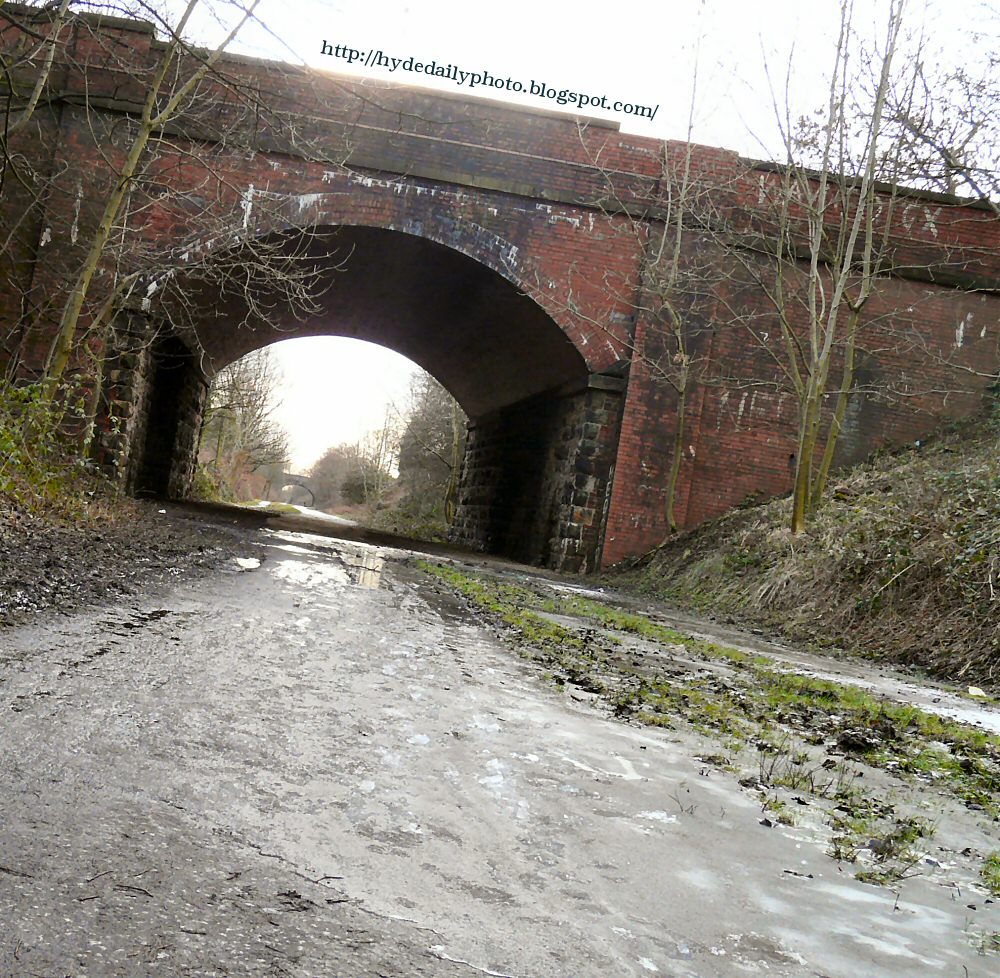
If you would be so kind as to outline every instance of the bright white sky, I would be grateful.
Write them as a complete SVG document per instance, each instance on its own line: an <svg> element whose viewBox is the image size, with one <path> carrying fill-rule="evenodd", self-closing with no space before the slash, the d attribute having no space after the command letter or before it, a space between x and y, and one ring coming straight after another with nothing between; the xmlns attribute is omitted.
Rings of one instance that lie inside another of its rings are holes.
<svg viewBox="0 0 1000 978"><path fill-rule="evenodd" d="M781 91L790 51L794 51L794 81L790 94L800 112L810 111L823 102L822 72L829 65L838 23L837 0L615 0L611 2L514 0L482 5L464 0L262 0L257 14L267 30L253 24L230 49L244 54L303 63L324 70L402 82L454 92L468 92L443 79L372 68L321 55L321 42L446 64L547 85L660 107L654 121L585 110L617 120L623 131L665 138L685 139L697 50L698 84L693 140L723 146L762 159L780 153L764 66L766 60ZM355 341L339 339L302 339L275 345L287 380L278 416L293 438L293 465L304 470L331 444L355 440L382 420L387 399L401 400L413 366L399 356ZM950 23L965 24L975 21L982 0L929 0L940 4ZM858 26L881 24L885 0L855 0ZM504 92L502 98L538 108L561 108L538 98ZM475 88L471 95L499 98L501 93ZM922 12L924 0L910 0L915 14Z"/></svg>

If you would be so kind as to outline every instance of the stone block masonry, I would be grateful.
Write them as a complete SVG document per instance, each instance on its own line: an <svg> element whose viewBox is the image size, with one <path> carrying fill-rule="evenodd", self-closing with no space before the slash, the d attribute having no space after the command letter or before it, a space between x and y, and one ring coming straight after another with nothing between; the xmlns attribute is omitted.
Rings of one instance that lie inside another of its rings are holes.
<svg viewBox="0 0 1000 978"><path fill-rule="evenodd" d="M587 572L598 566L620 423L624 382L618 378L594 375L582 390L533 398L471 423L458 496L458 513L452 535L455 542L529 562L536 561L558 570Z"/></svg>

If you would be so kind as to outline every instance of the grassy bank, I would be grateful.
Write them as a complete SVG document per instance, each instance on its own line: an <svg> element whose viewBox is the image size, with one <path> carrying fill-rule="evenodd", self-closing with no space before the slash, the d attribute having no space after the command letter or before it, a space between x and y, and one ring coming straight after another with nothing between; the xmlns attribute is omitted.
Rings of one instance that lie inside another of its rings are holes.
<svg viewBox="0 0 1000 978"><path fill-rule="evenodd" d="M81 454L80 440L71 427L81 415L63 407L47 406L37 385L15 387L0 382L0 628L24 622L36 616L119 601L150 587L220 564L229 554L233 542L227 535L196 525L169 521L156 505L127 498Z"/></svg>
<svg viewBox="0 0 1000 978"><path fill-rule="evenodd" d="M896 455L885 455L833 479L826 499L806 533L793 537L787 529L790 501L786 499L736 511L670 541L634 565L611 573L613 583L687 609L764 630L808 646L837 646L868 657L916 665L937 676L995 687L1000 686L1000 409L990 415L942 434L926 444Z"/></svg>
<svg viewBox="0 0 1000 978"><path fill-rule="evenodd" d="M94 519L111 519L115 512L111 488L92 466L81 457L78 437L63 431L64 425L72 431L73 421L80 421L82 406L70 398L68 403L54 406L46 401L40 384L17 386L0 380L0 533L12 522L33 518L62 523L84 523Z"/></svg>

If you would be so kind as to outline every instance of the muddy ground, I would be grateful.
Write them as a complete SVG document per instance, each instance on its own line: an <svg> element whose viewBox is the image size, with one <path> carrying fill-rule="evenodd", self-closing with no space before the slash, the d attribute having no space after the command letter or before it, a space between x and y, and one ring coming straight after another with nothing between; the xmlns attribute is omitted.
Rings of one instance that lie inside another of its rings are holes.
<svg viewBox="0 0 1000 978"><path fill-rule="evenodd" d="M988 873L990 854L1000 850L994 783L1000 716L995 706L954 690L786 649L556 578L470 558L429 559L411 552L270 529L227 528L172 524L170 547L198 539L213 566L191 564L126 598L0 630L0 976L95 976L513 976L517 978L733 978L756 974L794 978L988 978L1000 963L1000 907Z"/></svg>
<svg viewBox="0 0 1000 978"><path fill-rule="evenodd" d="M31 620L33 616L51 609L60 613L134 594L143 589L198 574L218 565L233 553L235 534L225 523L170 519L163 504L124 500L116 518L72 522L47 519L0 505L0 627Z"/></svg>

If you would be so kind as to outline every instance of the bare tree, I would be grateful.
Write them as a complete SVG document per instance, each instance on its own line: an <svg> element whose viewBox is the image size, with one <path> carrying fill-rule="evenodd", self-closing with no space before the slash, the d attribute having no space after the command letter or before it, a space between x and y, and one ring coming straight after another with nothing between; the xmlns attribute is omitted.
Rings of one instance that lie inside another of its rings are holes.
<svg viewBox="0 0 1000 978"><path fill-rule="evenodd" d="M60 0L56 6L46 5L30 23L13 15L7 9L6 14L20 35L21 43L11 52L0 52L0 67L6 92L3 127L0 137L0 193L6 178L9 159L9 141L29 123L48 85L56 54L72 0ZM24 86L17 76L25 66L35 66L34 77Z"/></svg>
<svg viewBox="0 0 1000 978"><path fill-rule="evenodd" d="M253 473L267 466L287 463L290 454L288 434L272 416L279 405L278 395L281 382L280 371L269 349L264 348L246 356L220 371L212 382L202 430L200 455L211 456L211 463L220 477L230 485L237 483L240 472Z"/></svg>
<svg viewBox="0 0 1000 978"><path fill-rule="evenodd" d="M256 228L283 224L283 196L241 185L225 154L252 144L261 125L308 159L323 155L303 136L291 113L272 108L252 85L242 81L238 64L223 62L225 49L255 13L260 0L187 0L175 19L152 0L77 0L75 10L148 18L159 36L145 53L135 51L98 18L70 13L70 3L37 10L0 33L0 56L10 67L7 97L8 134L1 143L5 176L16 177L24 206L8 208L0 217L0 236L8 245L27 234L29 216L46 218L42 244L57 236L68 245L58 253L46 252L44 287L24 284L22 330L51 328L54 336L45 366L44 396L51 402L70 363L93 357L88 373L99 374L108 325L117 310L127 306L150 311L180 331L195 320L206 295L225 299L251 325L270 321L277 310L298 319L316 312L316 300L330 280L332 252L307 231L260 235ZM87 183L65 162L52 158L47 172L30 152L18 153L20 143L45 131L28 123L40 106L63 98L55 70L82 91L81 111L105 166L87 169ZM197 47L186 35L200 5L228 24L224 38L210 50ZM109 111L89 87L93 71L115 77L128 97ZM17 283L23 275L13 248L3 249ZM154 230L166 222L175 230L166 247ZM23 55L25 37L37 37L34 49Z"/></svg>
<svg viewBox="0 0 1000 978"><path fill-rule="evenodd" d="M886 106L886 128L901 148L900 160L901 180L911 185L959 195L971 195L987 203L1000 216L1000 85L996 84L1000 69L1000 9L983 3L976 20L961 31L961 62L956 64L953 52L934 47L929 38L920 39L911 77L889 91Z"/></svg>
<svg viewBox="0 0 1000 978"><path fill-rule="evenodd" d="M664 147L660 183L665 192L666 209L661 226L655 229L647 254L637 311L646 321L641 344L633 346L633 355L641 361L655 381L674 393L675 414L671 458L665 489L664 514L669 533L677 533L678 525L675 509L677 488L683 458L689 400L696 384L705 382L711 365L697 351L697 335L703 327L704 311L719 283L720 268L712 261L702 261L697 248L698 225L708 223L712 206L709 188L694 180L691 169L693 147L691 142L694 102L693 96L687 139L676 164Z"/></svg>
<svg viewBox="0 0 1000 978"><path fill-rule="evenodd" d="M311 467L308 474L314 486L314 505L320 509L327 510L336 508L346 502L343 490L345 483L356 467L356 446L343 445L329 446Z"/></svg>
<svg viewBox="0 0 1000 978"><path fill-rule="evenodd" d="M852 28L853 0L841 0L839 33L834 47L826 109L820 121L792 118L785 99L778 120L787 155L783 166L761 183L761 212L770 208L771 223L752 246L733 249L754 282L771 300L781 341L776 348L767 343L760 324L750 321L750 332L768 354L795 395L799 414L791 522L792 532L800 533L823 494L854 383L855 351L864 312L880 273L885 271L884 252L892 195L879 192L879 182L896 177L890 164L898 159L898 145L885 144L884 113L902 26L905 0L891 0L880 46L872 57L875 82L868 105L857 106L860 80L852 68L858 44ZM833 414L827 417L823 409L831 389L837 396Z"/></svg>
<svg viewBox="0 0 1000 978"><path fill-rule="evenodd" d="M70 358L83 309L93 280L115 228L115 224L154 133L160 131L198 87L199 83L210 73L228 45L252 16L260 0L249 0L223 42L206 56L198 58L201 64L185 76L178 78L178 68L182 55L189 49L183 38L189 22L200 0L188 0L177 23L169 26L169 37L148 85L130 146L117 172L117 179L108 197L60 317L57 331L46 367L47 392L53 396Z"/></svg>
<svg viewBox="0 0 1000 978"><path fill-rule="evenodd" d="M567 304L569 311L623 346L634 371L641 370L672 396L669 409L673 420L669 467L664 488L664 516L669 533L677 532L676 497L684 450L688 408L697 385L723 382L703 349L718 295L729 273L704 246L710 242L720 219L721 203L731 188L698 173L692 137L696 92L693 87L685 142L664 143L653 165L655 178L627 185L627 196L620 191L620 175L605 165L602 152L591 154L591 161L602 176L607 195L597 203L619 236L643 255L638 278L607 272L602 283L617 304L632 311L635 334L625 337L607 322L587 316L572 287Z"/></svg>
<svg viewBox="0 0 1000 978"><path fill-rule="evenodd" d="M429 374L421 372L413 377L405 406L397 412L403 427L399 451L399 482L407 495L400 505L412 510L443 513L445 523L450 525L454 518L457 487L466 434L466 416L454 398Z"/></svg>
<svg viewBox="0 0 1000 978"><path fill-rule="evenodd" d="M389 486L393 484L398 464L401 429L398 417L391 407L387 406L381 426L366 433L357 445L358 474L365 502L376 508L380 505Z"/></svg>

